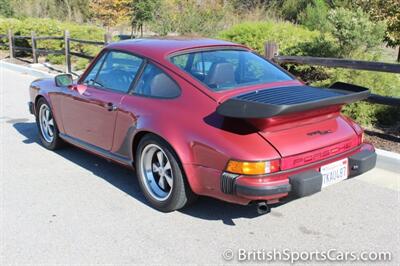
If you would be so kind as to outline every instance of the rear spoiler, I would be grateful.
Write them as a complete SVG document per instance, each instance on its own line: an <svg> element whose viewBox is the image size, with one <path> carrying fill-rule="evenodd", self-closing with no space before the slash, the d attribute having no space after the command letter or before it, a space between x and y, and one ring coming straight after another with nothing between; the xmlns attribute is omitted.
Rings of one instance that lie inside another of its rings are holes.
<svg viewBox="0 0 400 266"><path fill-rule="evenodd" d="M328 88L320 88L303 85L304 86L278 87L258 90L239 95L229 99L224 102L217 107L217 113L223 116L237 118L268 118L281 115L317 109L330 106L347 104L368 98L370 91L366 88L350 84L340 82L336 82Z"/></svg>

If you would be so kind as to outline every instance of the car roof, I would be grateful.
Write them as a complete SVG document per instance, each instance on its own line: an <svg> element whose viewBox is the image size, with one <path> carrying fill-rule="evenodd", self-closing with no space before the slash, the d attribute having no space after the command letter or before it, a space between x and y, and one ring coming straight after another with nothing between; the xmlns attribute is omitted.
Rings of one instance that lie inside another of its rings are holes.
<svg viewBox="0 0 400 266"><path fill-rule="evenodd" d="M126 51L130 52L147 57L154 60L158 61L163 59L170 54L181 51L193 49L210 48L222 46L221 47L233 46L231 47L236 48L247 48L245 46L221 40L212 39L194 38L180 38L176 37L178 38L156 39L151 38L145 39L138 39L128 40L112 43L106 47L109 49L114 49Z"/></svg>

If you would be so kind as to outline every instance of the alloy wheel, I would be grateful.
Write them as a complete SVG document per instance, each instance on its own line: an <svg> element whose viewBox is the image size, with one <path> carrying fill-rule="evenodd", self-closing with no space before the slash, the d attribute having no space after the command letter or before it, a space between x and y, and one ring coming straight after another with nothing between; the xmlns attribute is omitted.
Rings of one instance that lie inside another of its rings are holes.
<svg viewBox="0 0 400 266"><path fill-rule="evenodd" d="M50 143L53 141L54 137L54 129L55 131L54 124L54 120L49 107L45 104L42 104L39 111L39 120L40 128L42 135L46 142Z"/></svg>
<svg viewBox="0 0 400 266"><path fill-rule="evenodd" d="M153 198L159 201L163 201L167 199L172 192L173 184L173 173L170 162L164 151L158 146L154 144L148 144L143 150L140 161L142 177L147 191L148 191Z"/></svg>

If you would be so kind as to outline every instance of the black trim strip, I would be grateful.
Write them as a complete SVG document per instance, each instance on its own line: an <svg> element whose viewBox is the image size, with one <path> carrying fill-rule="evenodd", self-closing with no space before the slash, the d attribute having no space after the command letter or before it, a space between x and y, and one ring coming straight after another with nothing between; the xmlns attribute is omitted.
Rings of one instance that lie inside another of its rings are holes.
<svg viewBox="0 0 400 266"><path fill-rule="evenodd" d="M253 196L267 196L285 193L289 193L291 190L291 185L289 184L280 185L276 186L267 186L253 187L236 184L235 186L236 192L237 193L242 195Z"/></svg>
<svg viewBox="0 0 400 266"><path fill-rule="evenodd" d="M143 73L145 69L148 64L148 59L146 58L145 57L135 76L135 78L130 85L129 89L127 93L130 95L134 94L135 89L138 82L143 74Z"/></svg>
<svg viewBox="0 0 400 266"><path fill-rule="evenodd" d="M127 158L111 152L86 142L70 136L66 134L62 133L59 133L59 136L66 141L85 150L92 152L100 156L104 157L108 159L127 166L133 167L133 161L132 161Z"/></svg>

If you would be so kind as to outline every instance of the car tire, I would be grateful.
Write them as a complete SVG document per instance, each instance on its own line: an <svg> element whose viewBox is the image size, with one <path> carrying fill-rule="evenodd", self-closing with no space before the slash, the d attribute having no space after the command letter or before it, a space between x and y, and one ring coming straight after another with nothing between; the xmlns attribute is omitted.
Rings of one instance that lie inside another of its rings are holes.
<svg viewBox="0 0 400 266"><path fill-rule="evenodd" d="M148 134L141 139L136 150L136 161L135 166L139 184L144 195L152 207L163 212L171 212L182 208L193 202L197 197L192 191L187 182L184 172L177 156L169 144L159 137L152 134Z"/></svg>
<svg viewBox="0 0 400 266"><path fill-rule="evenodd" d="M46 148L50 150L55 150L63 146L64 142L59 136L59 131L50 106L44 98L40 98L37 103L36 108L36 123L38 128L39 134L39 138L42 145Z"/></svg>

